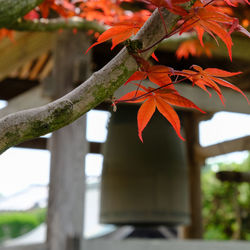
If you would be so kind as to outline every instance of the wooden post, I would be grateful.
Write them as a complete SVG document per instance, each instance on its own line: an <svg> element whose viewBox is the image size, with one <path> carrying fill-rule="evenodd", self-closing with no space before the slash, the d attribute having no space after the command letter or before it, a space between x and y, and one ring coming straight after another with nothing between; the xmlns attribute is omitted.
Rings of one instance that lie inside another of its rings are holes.
<svg viewBox="0 0 250 250"><path fill-rule="evenodd" d="M202 199L201 186L201 163L198 159L195 154L195 149L199 142L199 120L197 114L193 112L185 112L183 117L187 149L188 164L189 172L189 182L190 200L191 222L189 226L182 228L181 236L182 238L197 239L202 238L203 233L202 222L202 204L201 197Z"/></svg>
<svg viewBox="0 0 250 250"><path fill-rule="evenodd" d="M72 124L55 132L50 140L49 145L51 152L51 166L48 211L47 225L48 223L47 238L48 250L79 250L81 241L83 234L84 194L85 190L85 181L84 169L85 155L87 151L87 145L85 133L86 129L86 115L76 121ZM86 35L80 32L74 34L70 31L64 32L58 36L55 49L55 66L52 79L52 84L50 90L54 98L58 98L69 91L73 89L74 85L87 78L90 70L90 54L85 55L84 52L89 46L88 39Z"/></svg>

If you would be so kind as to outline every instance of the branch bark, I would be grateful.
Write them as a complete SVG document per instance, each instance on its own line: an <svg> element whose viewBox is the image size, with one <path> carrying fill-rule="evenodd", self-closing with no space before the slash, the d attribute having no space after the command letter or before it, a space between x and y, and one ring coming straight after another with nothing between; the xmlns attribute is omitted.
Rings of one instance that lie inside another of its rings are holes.
<svg viewBox="0 0 250 250"><path fill-rule="evenodd" d="M27 110L12 114L5 117L0 120L0 153L2 153L10 147L18 144L24 141L37 137L58 129L71 123L88 111L102 102L106 99L111 97L115 90L121 86L137 69L137 65L134 59L130 56L125 48L118 54L118 55L99 71L95 73L86 81L67 95L47 105L34 109ZM165 33L163 25L160 17L158 11L155 11L135 37L143 42L143 48L146 48L160 39ZM175 25L179 17L165 10L163 13L164 18L170 30ZM143 56L147 59L151 54L153 50L145 52Z"/></svg>
<svg viewBox="0 0 250 250"><path fill-rule="evenodd" d="M74 17L66 19L64 18L44 19L40 19L31 21L29 20L24 20L18 21L7 26L10 29L20 31L54 31L60 29L74 29L74 28L85 31L92 30L101 33L105 30L104 26L99 24L96 22L92 21L88 21L82 18L78 17Z"/></svg>
<svg viewBox="0 0 250 250"><path fill-rule="evenodd" d="M8 26L17 21L18 18L22 17L26 14L44 1L45 0L0 0L0 28L4 28Z"/></svg>

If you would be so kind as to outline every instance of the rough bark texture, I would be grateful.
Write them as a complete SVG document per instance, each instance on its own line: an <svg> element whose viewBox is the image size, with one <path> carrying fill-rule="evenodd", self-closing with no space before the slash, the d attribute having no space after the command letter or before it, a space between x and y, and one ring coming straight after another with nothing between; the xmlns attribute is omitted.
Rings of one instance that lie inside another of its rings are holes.
<svg viewBox="0 0 250 250"><path fill-rule="evenodd" d="M24 16L26 14L44 1L45 0L0 0L0 28L8 26L12 23L16 22L17 19Z"/></svg>
<svg viewBox="0 0 250 250"><path fill-rule="evenodd" d="M34 109L23 111L6 116L0 120L0 154L12 146L22 142L42 135L58 129L69 124L74 121L82 115L105 100L111 97L115 90L121 86L135 71L137 69L137 65L134 59L130 56L125 48L119 54L99 71L95 73L86 81L67 95L47 105ZM161 38L165 33L158 11L155 11L136 36L135 39L140 39L143 43L143 47L146 48ZM163 15L170 29L175 24L179 17L166 11ZM146 58L150 56L153 50L145 52L143 56Z"/></svg>

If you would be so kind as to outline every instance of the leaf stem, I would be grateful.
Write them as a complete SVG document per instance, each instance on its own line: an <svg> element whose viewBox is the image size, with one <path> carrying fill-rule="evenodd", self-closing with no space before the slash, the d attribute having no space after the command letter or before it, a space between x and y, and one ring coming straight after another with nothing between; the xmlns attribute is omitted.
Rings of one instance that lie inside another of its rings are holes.
<svg viewBox="0 0 250 250"><path fill-rule="evenodd" d="M151 49L157 45L165 39L166 39L179 32L181 28L186 22L192 18L192 17L189 18L185 20L185 21L172 31L169 33L165 35L160 39L156 42L147 48L142 50L139 50L138 53L143 53ZM191 26L200 20L198 19L196 20L189 25L190 26Z"/></svg>
<svg viewBox="0 0 250 250"><path fill-rule="evenodd" d="M187 77L185 77L181 79L180 80L169 83L159 87L151 90L146 93L136 97L130 98L132 99L120 100L115 100L114 102L115 104L127 102L130 102L138 100L152 93L164 88L173 84L179 83L184 81L185 80L189 78Z"/></svg>
<svg viewBox="0 0 250 250"><path fill-rule="evenodd" d="M167 29L166 24L161 11L159 7L158 9L158 12L162 21L166 34L168 34L168 33Z"/></svg>

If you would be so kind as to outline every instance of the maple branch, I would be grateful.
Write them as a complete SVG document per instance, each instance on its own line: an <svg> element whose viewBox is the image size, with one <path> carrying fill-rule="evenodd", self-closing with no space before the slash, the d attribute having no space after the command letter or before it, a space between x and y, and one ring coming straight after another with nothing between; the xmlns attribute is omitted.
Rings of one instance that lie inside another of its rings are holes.
<svg viewBox="0 0 250 250"><path fill-rule="evenodd" d="M105 30L104 26L99 24L96 22L92 21L88 21L82 18L78 17L74 17L66 19L64 18L45 19L29 20L24 20L18 21L7 26L6 27L13 30L24 31L53 31L61 29L74 29L74 28L85 31L92 30L101 33L105 31Z"/></svg>
<svg viewBox="0 0 250 250"><path fill-rule="evenodd" d="M26 140L28 140L56 130L71 123L82 115L102 102L113 94L115 90L119 88L137 69L137 63L129 54L125 47L119 54L100 70L92 75L92 76L78 87L68 94L57 100L44 106L15 113L0 119L0 153L2 153L10 147L18 144ZM157 41L165 32L161 20L157 11L155 11L134 38L142 41L145 48L153 42ZM163 16L169 26L174 26L179 17L164 10ZM149 57L152 54L152 50L144 53L145 58Z"/></svg>
<svg viewBox="0 0 250 250"><path fill-rule="evenodd" d="M7 26L15 22L26 14L44 1L45 0L0 0L0 28L6 27Z"/></svg>

